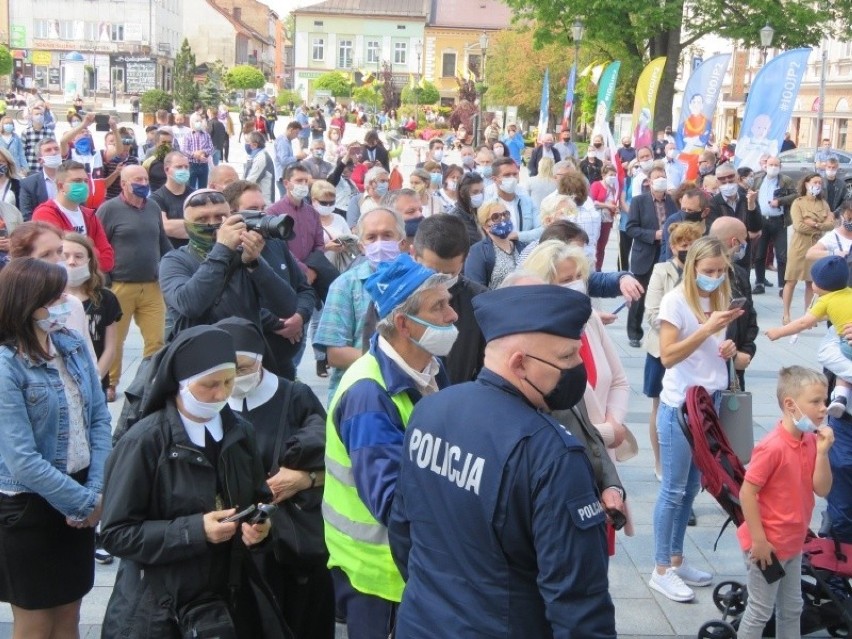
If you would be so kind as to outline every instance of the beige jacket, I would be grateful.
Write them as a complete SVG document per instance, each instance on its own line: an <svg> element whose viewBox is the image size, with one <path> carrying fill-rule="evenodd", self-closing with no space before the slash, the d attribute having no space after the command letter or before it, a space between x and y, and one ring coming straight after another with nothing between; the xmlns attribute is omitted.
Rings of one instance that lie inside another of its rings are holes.
<svg viewBox="0 0 852 639"><path fill-rule="evenodd" d="M643 346L648 353L656 358L660 358L659 330L658 315L661 301L664 295L672 290L681 281L681 275L673 262L670 260L663 263L659 263L654 265L647 291L645 301L645 321L648 326L643 341Z"/></svg>

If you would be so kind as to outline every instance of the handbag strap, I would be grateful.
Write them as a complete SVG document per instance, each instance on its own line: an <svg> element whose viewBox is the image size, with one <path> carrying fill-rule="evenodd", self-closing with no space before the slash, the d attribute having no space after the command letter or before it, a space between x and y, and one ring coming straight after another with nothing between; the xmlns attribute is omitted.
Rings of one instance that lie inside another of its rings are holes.
<svg viewBox="0 0 852 639"><path fill-rule="evenodd" d="M292 386L288 385L284 388L285 392L282 403L282 408L279 420L278 428L276 435L270 471L270 475L274 474L278 471L280 454L283 446L286 421L289 414L289 410L292 399Z"/></svg>
<svg viewBox="0 0 852 639"><path fill-rule="evenodd" d="M732 358L728 360L729 384L729 390L733 392L738 392L742 389L740 389L739 379L736 373L734 366L734 359Z"/></svg>

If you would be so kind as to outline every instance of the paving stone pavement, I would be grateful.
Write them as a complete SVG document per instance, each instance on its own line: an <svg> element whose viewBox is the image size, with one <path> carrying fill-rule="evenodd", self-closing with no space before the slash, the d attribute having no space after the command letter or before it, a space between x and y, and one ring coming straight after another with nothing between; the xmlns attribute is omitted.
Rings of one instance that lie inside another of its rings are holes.
<svg viewBox="0 0 852 639"><path fill-rule="evenodd" d="M618 467L625 484L635 523L635 535L630 538L618 534L615 555L609 565L610 590L615 604L617 630L621 638L634 639L649 637L695 637L703 622L721 617L712 601L712 587L696 589L696 601L686 604L672 602L649 588L647 584L653 565L653 535L652 516L658 485L653 473L653 458L649 443L648 412L651 402L641 393L645 351L629 347L625 329L626 313L621 313L618 321L607 329L618 349L632 387L631 408L627 422L639 442L640 453L634 458ZM754 438L759 441L774 425L779 413L775 398L776 373L781 366L800 364L818 368L815 352L824 333L821 327L802 334L793 346L787 338L771 344L763 335L757 339L757 355L746 375L747 389L753 394ZM701 492L695 502L698 525L687 530L685 554L696 567L714 573L714 585L725 580L744 580L745 566L732 527L721 536L716 551L712 548L726 517L711 496ZM109 566L96 566L95 588L83 599L80 634L85 639L100 637L101 623L117 570L117 562ZM770 288L766 294L754 297L761 329L780 325L781 305L776 288ZM316 377L314 362L309 348L298 370L300 380L310 385L324 404L327 398L328 380ZM125 385L132 378L141 356L141 335L133 324L125 351L123 380ZM11 610L7 604L0 604L0 639L11 638ZM618 237L613 235L607 248L606 268L614 268ZM794 298L793 315L797 316L803 309L801 285ZM615 300L604 300L596 303L601 309L613 309L621 303ZM825 502L818 498L812 526L816 527ZM113 417L117 418L122 403L109 404ZM413 154L408 148L403 159L413 159ZM826 632L809 635L815 637L829 637ZM339 628L338 637L345 638L345 630Z"/></svg>

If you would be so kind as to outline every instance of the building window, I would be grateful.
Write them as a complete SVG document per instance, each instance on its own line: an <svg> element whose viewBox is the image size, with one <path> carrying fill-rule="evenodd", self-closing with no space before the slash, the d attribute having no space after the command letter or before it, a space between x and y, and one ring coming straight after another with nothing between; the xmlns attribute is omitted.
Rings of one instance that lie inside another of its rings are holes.
<svg viewBox="0 0 852 639"><path fill-rule="evenodd" d="M353 60L353 41L350 39L340 39L338 46L338 61L337 68L351 68Z"/></svg>
<svg viewBox="0 0 852 639"><path fill-rule="evenodd" d="M124 24L114 24L114 23L110 25L110 41L124 41Z"/></svg>
<svg viewBox="0 0 852 639"><path fill-rule="evenodd" d="M406 64L407 50L407 44L404 42L396 42L394 45L394 64Z"/></svg>
<svg viewBox="0 0 852 639"><path fill-rule="evenodd" d="M366 44L366 63L371 64L375 64L379 63L380 59L380 42L377 40L368 40Z"/></svg>
<svg viewBox="0 0 852 639"><path fill-rule="evenodd" d="M455 52L445 52L442 56L442 77L447 78L454 77L456 73L456 64L457 56Z"/></svg>
<svg viewBox="0 0 852 639"><path fill-rule="evenodd" d="M848 125L848 119L837 119L838 133L838 142L836 148L843 149L847 149Z"/></svg>
<svg viewBox="0 0 852 639"><path fill-rule="evenodd" d="M324 38L319 37L313 39L312 46L312 60L318 62L322 62L324 59L324 49L325 45Z"/></svg>

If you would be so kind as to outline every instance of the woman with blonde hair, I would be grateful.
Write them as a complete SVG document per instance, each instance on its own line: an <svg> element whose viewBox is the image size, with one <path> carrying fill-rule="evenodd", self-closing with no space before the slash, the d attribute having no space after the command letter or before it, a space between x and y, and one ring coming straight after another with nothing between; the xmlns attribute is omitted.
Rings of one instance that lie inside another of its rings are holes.
<svg viewBox="0 0 852 639"><path fill-rule="evenodd" d="M0 202L8 204L17 208L18 204L18 198L20 187L20 181L19 168L11 153L0 145Z"/></svg>
<svg viewBox="0 0 852 639"><path fill-rule="evenodd" d="M552 158L545 157L540 160L538 166L538 172L536 176L530 178L528 182L528 189L530 197L535 204L536 208L540 208L544 199L553 192L557 190L557 181L553 174L554 168L554 162Z"/></svg>
<svg viewBox="0 0 852 639"><path fill-rule="evenodd" d="M736 344L725 336L726 327L745 312L741 309L727 310L731 301L731 285L727 278L730 265L727 248L716 237L701 237L687 252L681 282L662 298L658 314L660 358L665 368L657 420L662 478L654 512L655 567L648 585L673 601L686 602L695 598L691 586L710 586L712 575L687 564L684 558L684 538L693 502L700 486L699 472L693 461L691 449L678 419L689 386L702 386L718 401L721 391L729 386L728 361L737 354Z"/></svg>
<svg viewBox="0 0 852 639"><path fill-rule="evenodd" d="M519 263L520 252L523 248L523 244L516 240L510 240L509 235L514 231L510 213L502 201L497 200L481 205L477 211L477 218L485 237L471 247L464 268L465 277L491 289L496 289L508 275L516 269Z"/></svg>
<svg viewBox="0 0 852 639"><path fill-rule="evenodd" d="M630 387L618 351L597 314L592 313L581 339L580 354L585 372L582 381L585 385L584 404L567 411L556 411L553 416L561 423L572 422L582 428L583 416L594 426L595 432L583 436L584 443L590 451L590 458L605 508L613 509L627 515L625 533L631 537L633 533L632 521L623 505L623 490L613 464L604 465L600 455L596 455L595 447L605 447L608 458L612 461L625 461L636 455L638 448L634 437L625 424L630 393ZM523 272L539 276L547 283L563 286L587 295L591 268L583 249L557 240L548 240L539 244L524 263ZM610 555L614 552L613 540L610 536Z"/></svg>
<svg viewBox="0 0 852 639"><path fill-rule="evenodd" d="M660 360L659 331L658 313L663 296L672 290L681 281L686 255L691 245L703 236L703 223L672 223L669 228L669 243L672 256L670 260L654 265L646 294L645 309L645 320L648 326L642 343L647 352L644 373L644 394L653 400L649 419L650 437L655 463L655 474L659 480L661 474L659 448L657 437L657 415L663 376L666 371Z"/></svg>
<svg viewBox="0 0 852 639"><path fill-rule="evenodd" d="M558 190L560 194L572 196L578 210L575 216L568 218L580 226L586 232L589 237L586 253L592 265L597 263L597 246L601 231L602 217L590 196L589 185L584 175L579 171L568 171L558 179Z"/></svg>

